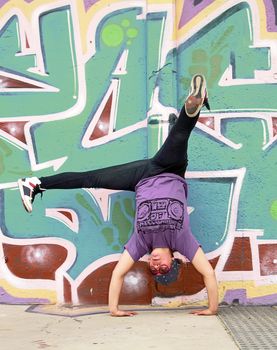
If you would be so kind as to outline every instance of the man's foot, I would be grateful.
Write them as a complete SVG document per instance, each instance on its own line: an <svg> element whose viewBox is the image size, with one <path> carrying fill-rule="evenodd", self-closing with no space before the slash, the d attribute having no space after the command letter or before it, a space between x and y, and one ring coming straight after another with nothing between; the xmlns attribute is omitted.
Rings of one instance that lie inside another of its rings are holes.
<svg viewBox="0 0 277 350"><path fill-rule="evenodd" d="M206 86L206 81L204 76L200 74L196 74L198 75L194 75L191 81L191 86L189 95L186 100L185 102L185 106L186 114L190 117L196 117L203 105L204 104L210 111L210 107L208 102Z"/></svg>
<svg viewBox="0 0 277 350"><path fill-rule="evenodd" d="M32 212L32 204L37 193L42 193L43 191L40 187L41 182L40 181L37 177L33 177L31 178L19 179L18 181L18 185L20 192L21 197L25 210L30 213Z"/></svg>

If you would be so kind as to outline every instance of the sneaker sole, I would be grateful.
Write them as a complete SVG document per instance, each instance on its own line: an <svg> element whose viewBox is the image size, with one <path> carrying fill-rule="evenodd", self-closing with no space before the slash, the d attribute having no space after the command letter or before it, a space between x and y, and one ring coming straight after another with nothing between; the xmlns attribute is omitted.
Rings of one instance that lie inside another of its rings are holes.
<svg viewBox="0 0 277 350"><path fill-rule="evenodd" d="M29 202L25 201L25 196L23 188L23 184L22 180L18 180L18 186L20 193L23 205L25 209L28 213L31 213L32 211L32 207L28 206Z"/></svg>
<svg viewBox="0 0 277 350"><path fill-rule="evenodd" d="M191 86L191 91L188 98L186 100L185 104L187 115L190 117L195 117L198 113L202 107L204 101L206 88L206 82L204 76L200 75L196 75L192 77Z"/></svg>

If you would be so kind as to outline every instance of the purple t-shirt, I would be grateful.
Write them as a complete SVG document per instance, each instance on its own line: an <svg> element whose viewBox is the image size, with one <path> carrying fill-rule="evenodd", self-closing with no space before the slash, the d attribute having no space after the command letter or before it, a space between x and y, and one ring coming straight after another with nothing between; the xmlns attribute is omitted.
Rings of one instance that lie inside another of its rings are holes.
<svg viewBox="0 0 277 350"><path fill-rule="evenodd" d="M169 173L162 173L162 174L144 179L139 182L136 187L136 212L134 228L134 232L125 247L135 262L139 260L144 254L151 253L154 248L170 248L173 252L177 251L191 261L197 251L199 244L191 232L187 210L187 185L183 177Z"/></svg>

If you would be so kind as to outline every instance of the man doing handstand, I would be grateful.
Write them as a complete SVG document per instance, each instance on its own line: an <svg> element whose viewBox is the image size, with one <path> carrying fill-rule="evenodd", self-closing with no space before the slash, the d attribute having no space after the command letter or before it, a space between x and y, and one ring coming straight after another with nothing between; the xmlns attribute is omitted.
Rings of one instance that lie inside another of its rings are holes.
<svg viewBox="0 0 277 350"><path fill-rule="evenodd" d="M203 104L209 109L207 96L205 76L198 74L192 78L190 92L176 122L163 145L153 158L133 162L101 169L83 172L68 172L46 177L37 178L35 177L18 180L21 197L26 211L31 212L34 199L36 194L51 189L100 188L119 190L136 191L136 209L134 227L134 231L125 248L112 274L109 290L109 308L112 316L133 316L134 312L119 310L118 303L124 277L136 261L146 254L149 254L149 267L152 273L158 281L166 277L176 265L172 254L177 251L189 259L198 272L202 274L207 291L209 304L207 309L195 311L196 315L213 315L217 313L218 303L218 294L215 273L199 244L191 232L187 207L187 186L184 176L187 165L187 150L189 137L197 121Z"/></svg>

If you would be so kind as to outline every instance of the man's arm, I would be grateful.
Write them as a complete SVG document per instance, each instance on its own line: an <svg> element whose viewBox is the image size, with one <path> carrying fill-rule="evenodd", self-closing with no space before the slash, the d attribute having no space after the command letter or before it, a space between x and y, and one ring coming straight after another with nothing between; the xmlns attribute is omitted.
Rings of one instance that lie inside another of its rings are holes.
<svg viewBox="0 0 277 350"><path fill-rule="evenodd" d="M196 270L202 274L207 291L208 295L208 299L209 305L208 309L202 310L196 310L191 313L198 315L213 315L217 314L218 304L218 291L217 282L214 269L213 269L201 248L199 248L196 253L192 261L192 263Z"/></svg>
<svg viewBox="0 0 277 350"><path fill-rule="evenodd" d="M131 312L120 310L118 309L118 305L120 293L122 288L124 277L134 264L134 261L126 249L124 251L119 260L113 272L109 288L109 308L111 316L118 316L116 317L125 316L132 316L136 314L135 312Z"/></svg>

